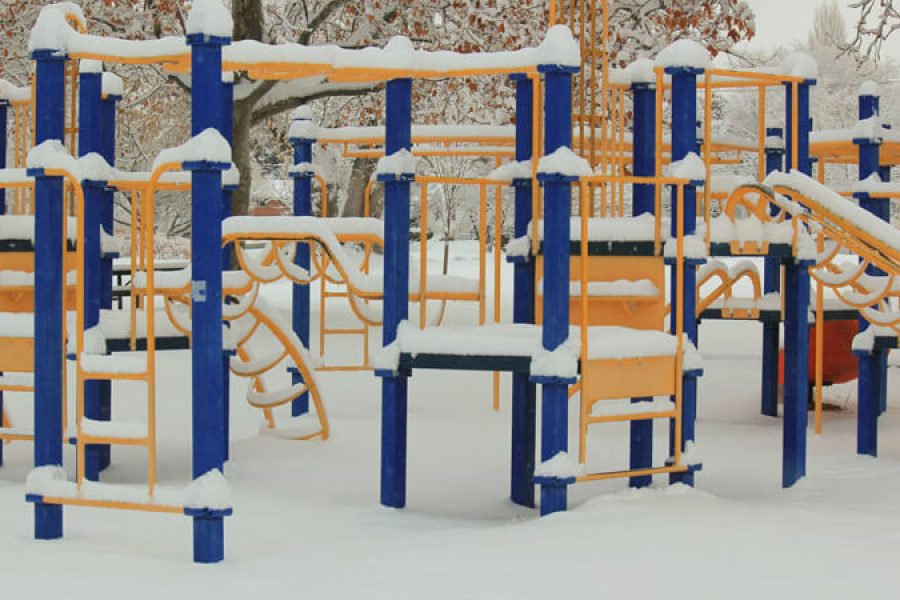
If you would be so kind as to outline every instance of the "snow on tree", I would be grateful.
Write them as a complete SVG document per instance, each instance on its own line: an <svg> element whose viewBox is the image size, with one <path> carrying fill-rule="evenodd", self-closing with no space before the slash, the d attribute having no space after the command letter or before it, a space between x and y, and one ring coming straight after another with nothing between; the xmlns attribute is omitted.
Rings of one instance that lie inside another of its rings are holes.
<svg viewBox="0 0 900 600"><path fill-rule="evenodd" d="M857 55L866 59L879 60L884 42L900 28L900 3L896 0L855 0L850 4L850 8L858 9L859 14L855 27L855 34L847 47L857 53Z"/></svg>

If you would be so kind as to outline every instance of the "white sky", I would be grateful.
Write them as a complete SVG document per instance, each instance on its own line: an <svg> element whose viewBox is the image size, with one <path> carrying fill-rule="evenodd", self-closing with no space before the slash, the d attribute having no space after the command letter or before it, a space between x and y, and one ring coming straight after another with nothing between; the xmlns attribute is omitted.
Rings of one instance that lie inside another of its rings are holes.
<svg viewBox="0 0 900 600"><path fill-rule="evenodd" d="M750 47L762 49L777 46L789 47L795 43L804 43L810 30L814 13L817 6L826 2L826 0L748 0L749 5L755 11L757 29L755 38L750 42ZM900 32L883 48L883 56L900 60ZM842 7L848 27L848 36L858 16L858 11L848 8L851 0L838 0L838 5Z"/></svg>

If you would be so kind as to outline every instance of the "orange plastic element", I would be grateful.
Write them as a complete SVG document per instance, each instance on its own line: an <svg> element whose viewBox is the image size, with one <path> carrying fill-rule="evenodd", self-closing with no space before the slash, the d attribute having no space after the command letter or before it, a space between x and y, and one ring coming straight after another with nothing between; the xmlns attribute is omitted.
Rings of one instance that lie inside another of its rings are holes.
<svg viewBox="0 0 900 600"><path fill-rule="evenodd" d="M858 375L858 360L852 352L852 340L858 333L858 321L826 321L822 330L824 335L823 356L823 385L831 385L843 383L855 380ZM811 351L809 357L808 381L811 385L816 379L816 351ZM782 349L779 360L779 385L784 383L784 353ZM818 326L813 324L810 328L810 339L814 339L817 334Z"/></svg>

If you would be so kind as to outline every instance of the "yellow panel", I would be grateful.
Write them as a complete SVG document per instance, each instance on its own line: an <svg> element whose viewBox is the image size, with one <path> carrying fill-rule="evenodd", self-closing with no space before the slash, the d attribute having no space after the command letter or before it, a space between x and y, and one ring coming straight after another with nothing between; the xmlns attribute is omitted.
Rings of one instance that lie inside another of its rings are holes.
<svg viewBox="0 0 900 600"><path fill-rule="evenodd" d="M33 340L29 338L0 338L0 372L7 372L28 373L33 372L33 361L34 357Z"/></svg>
<svg viewBox="0 0 900 600"><path fill-rule="evenodd" d="M591 326L613 325L629 327L638 329L659 330L663 329L666 302L665 291L665 269L663 257L654 257L589 256L588 261L588 282L608 282L625 279L634 281L644 279L650 280L661 292L658 297L651 299L625 299L592 297L588 299L588 321ZM570 301L570 323L580 325L580 297L573 297ZM575 281L580 280L582 262L580 257L571 257L570 265L571 279ZM536 323L542 323L542 298L539 294L536 300ZM536 266L536 276L538 281L543 280L543 256L538 256Z"/></svg>
<svg viewBox="0 0 900 600"><path fill-rule="evenodd" d="M600 360L590 360L582 364L582 397L592 403L597 400L636 397L674 395L676 390L675 357L658 357Z"/></svg>

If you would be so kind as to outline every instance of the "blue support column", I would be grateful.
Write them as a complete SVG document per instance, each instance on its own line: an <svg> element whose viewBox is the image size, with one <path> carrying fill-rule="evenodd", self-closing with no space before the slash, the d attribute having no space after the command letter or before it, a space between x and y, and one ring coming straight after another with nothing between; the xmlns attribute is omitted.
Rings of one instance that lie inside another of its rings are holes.
<svg viewBox="0 0 900 600"><path fill-rule="evenodd" d="M544 281L542 343L544 350L553 351L565 342L569 334L570 226L571 183L578 178L560 174L538 174L544 189ZM544 74L545 90L545 143L544 154L549 155L563 147L571 147L572 125L572 69L555 66L541 66L540 71ZM539 378L542 387L541 410L541 461L547 461L568 449L568 380L553 378ZM540 478L540 512L542 516L567 510L567 486L574 481L568 479Z"/></svg>
<svg viewBox="0 0 900 600"><path fill-rule="evenodd" d="M192 393L193 477L197 478L214 469L224 470L226 440L223 421L225 395L222 362L222 252L221 248L223 200L222 172L231 165L205 162L185 165L192 173L192 370ZM188 36L192 59L192 134L197 135L209 128L221 131L225 106L222 76L222 47L230 42L229 38L194 34ZM218 562L224 559L223 525L221 516L194 516L194 561L203 563Z"/></svg>
<svg viewBox="0 0 900 600"><path fill-rule="evenodd" d="M808 315L809 299L809 277L808 270L811 262L790 262L785 265L785 300L784 397L783 452L783 487L789 487L806 475L806 437L808 421L808 354L809 332Z"/></svg>
<svg viewBox="0 0 900 600"><path fill-rule="evenodd" d="M808 418L809 387L808 383L810 283L808 270L812 262L795 259L785 264L785 288L783 292L785 309L784 332L784 410L783 437L783 487L790 487L806 474L806 445ZM786 128L789 132L786 156L786 170L790 170L793 148L796 143L798 170L809 176L811 172L811 163L809 155L809 139L811 122L809 115L810 86L815 82L808 81L798 85L798 140L793 140L793 123L792 90L788 85Z"/></svg>
<svg viewBox="0 0 900 600"><path fill-rule="evenodd" d="M4 99L0 99L0 168L6 168L7 164L7 138L8 116L8 101ZM0 189L0 215L6 214L6 189ZM2 409L2 393L0 393L0 409ZM2 449L0 449L0 464L2 464Z"/></svg>
<svg viewBox="0 0 900 600"><path fill-rule="evenodd" d="M777 417L778 411L778 381L780 338L780 324L776 322L764 322L763 327L761 409L763 415ZM782 170L784 154L783 128L767 128L767 136L765 173L769 173ZM763 292L767 294L780 292L781 284L781 261L775 257L765 257L764 262L764 271ZM777 212L777 208L774 204L770 206L770 214ZM783 140L776 143L775 140Z"/></svg>
<svg viewBox="0 0 900 600"><path fill-rule="evenodd" d="M116 95L103 95L100 104L100 122L98 135L100 155L111 165L115 164L116 134L116 106L121 97ZM112 271L114 255L100 253L100 309L111 310L113 301L113 282ZM112 236L114 224L114 204L115 192L105 187L99 195L99 217L101 226L107 235ZM98 411L100 420L111 420L111 399L112 381L97 381ZM100 445L98 455L99 468L101 472L110 466L111 460L111 447L107 445Z"/></svg>
<svg viewBox="0 0 900 600"><path fill-rule="evenodd" d="M633 172L636 177L651 177L656 175L656 84L642 82L632 84L634 121L633 134ZM630 422L630 453L629 468L633 470L652 468L653 450L653 419ZM655 184L635 184L633 187L632 216L655 213ZM636 488L646 487L652 484L652 476L630 477L628 486ZM651 396L641 398L632 398L632 403L652 401Z"/></svg>
<svg viewBox="0 0 900 600"><path fill-rule="evenodd" d="M305 348L310 348L310 321L311 317L310 286L294 283L292 287L292 329ZM294 132L300 131L302 135L291 135L290 139L294 150L293 164L312 163L312 147L315 140L309 135L312 128L312 113L308 110L297 110L294 115ZM293 216L312 216L312 184L313 172L308 171L294 171L291 175L294 181ZM311 266L310 245L306 243L297 243L294 264L308 272ZM309 393L305 392L291 403L291 412L293 416L300 416L309 412ZM292 384L296 385L303 382L303 376L296 369L292 374Z"/></svg>
<svg viewBox="0 0 900 600"><path fill-rule="evenodd" d="M101 247L100 233L102 204L106 190L106 181L85 181L84 186L84 238L80 241L84 246L84 326L86 330L99 326L102 288ZM102 93L102 75L100 71L85 71L83 62L79 80L78 114L79 120L78 156L101 152L103 144L101 139L102 117L101 99ZM101 408L101 389L103 381L85 381L84 386L84 414L87 419L104 420ZM85 452L85 479L98 481L101 468L101 454L109 445L89 445Z"/></svg>
<svg viewBox="0 0 900 600"><path fill-rule="evenodd" d="M7 135L8 113L8 103L5 99L0 99L0 168L6 168L7 154ZM0 215L6 214L6 202L5 189L0 189ZM0 416L3 412L3 392L0 390ZM3 463L3 444L0 444L0 467Z"/></svg>
<svg viewBox="0 0 900 600"><path fill-rule="evenodd" d="M857 353L859 362L858 383L857 452L864 455L877 456L878 436L877 420L881 410L882 369L886 371L886 352L876 349L870 351ZM882 139L879 132L875 132L874 137L854 139L854 143L858 146L858 178L861 182L873 175L880 175L880 148ZM860 207L885 221L889 220L890 200L872 198L868 193L857 193L853 195L859 200ZM876 119L880 109L878 95L860 95L859 100L859 120ZM860 333L870 327L869 322L860 316L858 320ZM869 265L866 271L868 275L885 275L880 269Z"/></svg>
<svg viewBox="0 0 900 600"><path fill-rule="evenodd" d="M383 347L395 342L399 323L408 317L410 188L414 174L386 175L378 175L385 188L385 236L384 259ZM402 509L406 503L407 406L408 400L408 374L399 372L382 373L382 430L381 453L381 505ZM388 81L386 88L386 132L385 151L387 156L411 148L412 82L409 78Z"/></svg>
<svg viewBox="0 0 900 600"><path fill-rule="evenodd" d="M63 431L62 415L64 355L63 306L63 180L59 177L47 177L41 169L32 172L35 178L35 289L42 291L35 295L34 323L34 467L62 465ZM33 51L36 68L35 144L50 140L63 140L65 135L65 66L67 57L56 49ZM57 539L63 536L63 506L35 502L35 539Z"/></svg>
<svg viewBox="0 0 900 600"><path fill-rule="evenodd" d="M536 387L525 373L512 373L512 414L510 498L514 503L531 508L535 506L534 484L536 421ZM534 86L532 80L523 75L516 75L512 78L516 86L516 161L531 161L533 156ZM515 323L533 324L535 320L534 287L534 257L515 257L513 269L514 288L513 319ZM513 180L515 197L514 236L518 238L526 236L532 218L533 188L532 178Z"/></svg>
<svg viewBox="0 0 900 600"><path fill-rule="evenodd" d="M881 360L883 364L879 368L880 377L879 396L879 416L885 413L887 409L887 394L888 372L888 359L889 351L881 352ZM891 182L891 165L881 165L879 168L880 179L884 182Z"/></svg>
<svg viewBox="0 0 900 600"><path fill-rule="evenodd" d="M672 80L672 161L682 160L697 149L697 78L704 70L693 67L671 67L666 69ZM677 295L676 268L670 268L672 316L682 305L684 332L695 346L698 342L698 322L696 312L696 267L703 262L686 258L682 296ZM682 400L682 450L695 439L695 428L697 405L697 382L698 372L684 372L683 377ZM672 214L671 233L673 238L677 236L678 219L682 221L684 236L694 235L696 230L697 203L696 184L684 186L683 214L678 214L676 190L672 190L671 210ZM682 473L673 473L670 477L670 482L694 485L694 471L690 470ZM670 448L674 440L673 423L670 427ZM675 324L673 320L671 326L674 332Z"/></svg>

